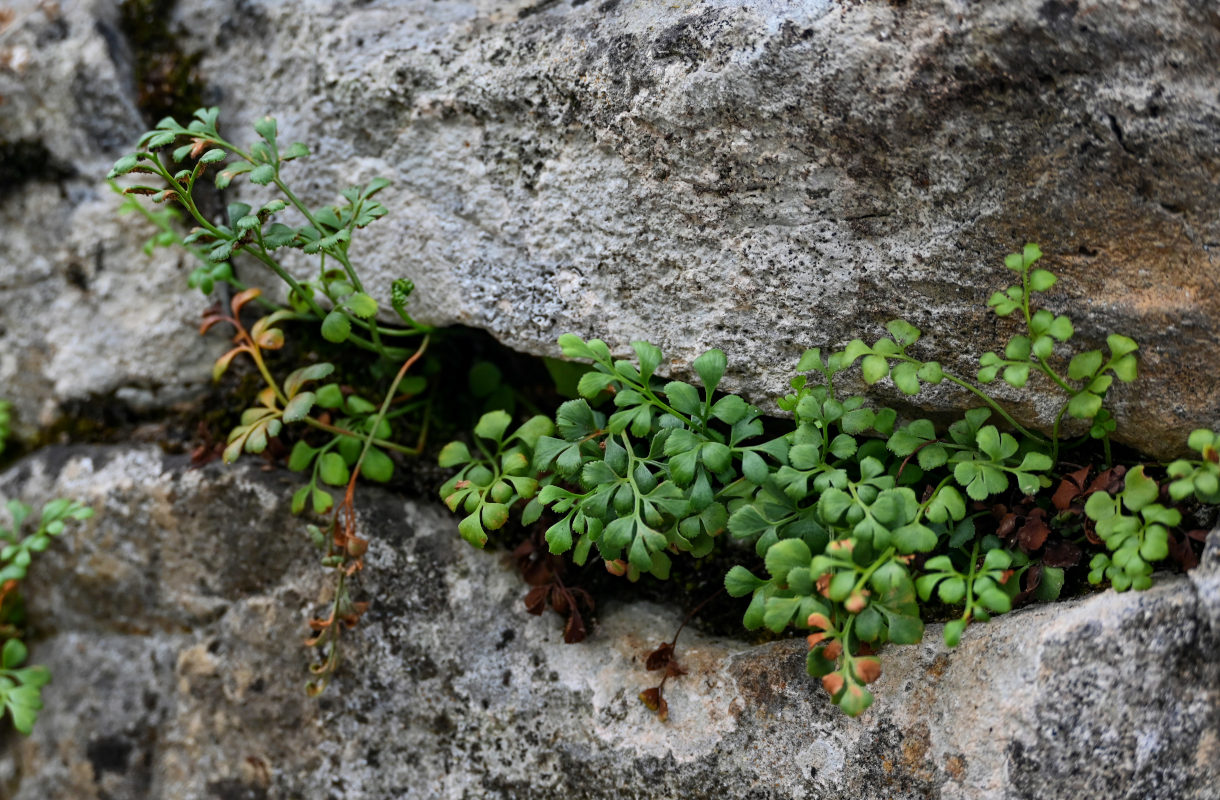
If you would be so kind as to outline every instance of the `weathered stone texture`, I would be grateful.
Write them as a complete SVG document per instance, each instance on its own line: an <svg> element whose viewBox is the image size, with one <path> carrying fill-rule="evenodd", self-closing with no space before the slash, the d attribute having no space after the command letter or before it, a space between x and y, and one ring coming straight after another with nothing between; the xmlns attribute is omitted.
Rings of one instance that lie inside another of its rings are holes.
<svg viewBox="0 0 1220 800"><path fill-rule="evenodd" d="M620 353L637 337L656 341L684 368L706 346L724 346L733 361L728 384L760 402L780 391L801 349L878 333L884 320L903 314L928 332L922 351L964 372L1014 330L984 312L985 297L1007 280L1002 254L1032 239L1064 278L1046 304L1076 317L1080 339L1094 346L1114 330L1140 339L1144 375L1136 389L1116 389L1122 438L1156 454L1177 451L1190 427L1219 425L1220 94L1220 12L1207 0L807 2L487 1L392 4L179 0L173 12L183 52L200 52L207 98L239 141L256 115L275 113L286 138L306 140L318 157L291 176L311 203L329 202L342 185L384 174L391 214L355 242L371 287L412 276L421 319L482 326L513 347L551 355L562 332L604 337ZM671 722L660 725L635 699L655 678L642 671L642 654L672 634L678 609L606 603L590 642L563 646L556 618L527 616L520 583L495 554L467 549L442 510L370 490L360 508L373 543L363 584L376 603L350 641L348 666L320 703L304 698L301 639L327 588L286 505L288 475L187 468L151 449L45 450L0 478L0 494L37 501L62 493L92 502L100 514L47 552L30 581L31 612L40 625L33 655L57 674L33 737L8 736L0 763L0 796L20 798L723 798L1220 798L1220 559L1142 594L1105 593L1061 606L1029 609L971 629L952 653L937 642L888 651L877 704L856 722L843 717L804 673L800 641L754 647L688 630L679 653L691 673L668 686ZM121 220L100 177L146 125L115 0L19 5L0 42L0 395L17 402L25 435L79 401L102 395L143 407L191 398L224 344L192 333L203 299L185 288L186 261L138 251L151 229L134 217ZM1045 423L1058 409L1044 387L1016 413ZM958 407L964 399L945 391L918 399L930 408Z"/></svg>
<svg viewBox="0 0 1220 800"><path fill-rule="evenodd" d="M1128 440L1161 453L1180 447L1189 427L1220 423L1216 371L1197 369L1220 354L1220 268L1213 249L1220 243L1220 101L1213 84L1220 62L1220 17L1213 3L1078 3L1022 2L583 3L444 3L382 8L181 3L219 101L240 125L269 108L335 166L313 180L315 201L331 197L334 183L381 174L396 182L386 201L396 214L360 244L361 261L382 284L408 274L421 286L418 310L426 319L484 326L514 347L553 355L559 333L604 337L621 353L635 337L654 340L682 366L708 346L723 346L733 359L732 383L760 401L781 392L802 349L877 334L883 321L905 315L930 334L923 352L971 375L979 353L998 347L1014 329L986 312L985 298L1008 282L1002 255L1028 241L1040 241L1063 279L1046 304L1077 319L1080 341L1097 347L1109 332L1126 332L1142 341L1144 378L1138 391L1116 390ZM1048 424L1059 405L1043 386L1020 415ZM969 398L945 391L921 402L940 407L965 404Z"/></svg>
<svg viewBox="0 0 1220 800"><path fill-rule="evenodd" d="M562 332L603 337L622 353L633 338L651 338L676 359L676 373L707 346L724 346L733 360L728 384L763 402L781 391L801 349L877 334L883 321L903 314L929 333L920 352L969 375L980 353L999 346L1014 327L986 313L985 298L1007 281L1001 257L1027 240L1040 241L1063 280L1046 304L1077 319L1080 341L1094 347L1115 330L1140 340L1144 375L1137 389L1119 388L1120 437L1156 454L1179 450L1190 428L1220 424L1218 353L1220 160L1220 12L1207 0L1078 3L1055 0L863 2L548 2L288 3L180 0L172 12L182 52L200 53L207 100L224 108L224 125L241 141L256 115L275 113L285 137L304 139L319 156L295 175L310 202L328 202L346 183L383 174L396 182L385 198L394 213L357 240L358 263L383 294L396 276L415 278L421 319L485 327L511 346L551 355ZM0 252L0 283L6 287L6 351L29 354L0 363L29 423L67 396L198 379L214 349L193 341L185 321L193 316L174 257L142 260L133 233L110 224L98 178L140 130L130 48L117 25L117 3L98 0L20 17L0 41L0 140L45 150L44 166L0 201L6 250ZM1046 425L1059 407L1043 385L1016 412ZM968 398L946 390L918 399L930 408L960 407ZM123 314L135 304L163 322L151 330L133 325ZM116 285L80 288L100 267Z"/></svg>
<svg viewBox="0 0 1220 800"><path fill-rule="evenodd" d="M129 149L144 127L134 103L129 64L115 25L115 3L18 4L11 6L17 17L0 37L0 270L0 397L16 403L19 434L24 438L58 421L70 404L113 395L135 408L164 406L194 395L209 377L210 362L224 350L221 340L204 341L193 332L204 298L184 285L191 265L184 254L162 250L150 257L140 249L156 229L137 216L118 217L119 200L102 180L117 154Z"/></svg>
<svg viewBox="0 0 1220 800"><path fill-rule="evenodd" d="M756 647L687 630L677 652L690 674L668 683L671 721L661 724L635 698L657 675L643 671L643 655L670 636L682 613L677 608L608 602L588 642L565 646L556 616L530 617L519 602L525 587L497 553L476 551L460 541L444 511L372 490L360 496L361 523L373 542L361 585L375 601L363 624L348 637L346 666L321 701L304 697L304 620L323 603L327 584L308 554L300 522L286 512L285 474L212 466L196 471L151 449L93 447L44 451L0 477L0 494L38 500L61 494L82 497L100 512L42 556L29 583L30 612L41 626L31 658L53 669L46 707L31 738L8 737L0 769L10 797L155 800L161 798L865 798L1216 798L1220 753L1220 674L1215 599L1220 582L1214 556L1190 578L1162 578L1150 592L1100 595L1064 604L1030 608L969 629L957 650L946 651L934 625L920 647L886 647L877 703L857 721L843 717L804 670L804 642L795 639Z"/></svg>

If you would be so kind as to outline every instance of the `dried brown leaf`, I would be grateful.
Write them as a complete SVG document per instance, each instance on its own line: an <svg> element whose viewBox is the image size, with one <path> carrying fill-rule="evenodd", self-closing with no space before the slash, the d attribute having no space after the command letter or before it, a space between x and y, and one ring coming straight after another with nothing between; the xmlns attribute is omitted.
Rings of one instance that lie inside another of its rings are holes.
<svg viewBox="0 0 1220 800"><path fill-rule="evenodd" d="M562 615L568 615L570 608L569 597L565 591L558 585L552 585L550 592L550 605L555 612Z"/></svg>
<svg viewBox="0 0 1220 800"><path fill-rule="evenodd" d="M582 617L577 609L572 607L564 628L564 639L565 643L572 644L583 641L587 636L587 630Z"/></svg>
<svg viewBox="0 0 1220 800"><path fill-rule="evenodd" d="M666 701L662 695L659 687L653 687L640 693L639 698L647 708L655 713L660 721L665 722L668 717L668 706Z"/></svg>
<svg viewBox="0 0 1220 800"><path fill-rule="evenodd" d="M541 615L546 606L546 601L550 588L549 586L538 586L530 590L524 598L524 603L528 612L532 615Z"/></svg>
<svg viewBox="0 0 1220 800"><path fill-rule="evenodd" d="M1080 496L1086 484L1091 467L1087 466L1065 476L1052 497L1052 503L1059 512L1067 511L1071 506L1074 500Z"/></svg>
<svg viewBox="0 0 1220 800"><path fill-rule="evenodd" d="M645 666L648 671L653 671L665 668L673 660L674 646L672 643L666 642L647 654L645 661Z"/></svg>
<svg viewBox="0 0 1220 800"><path fill-rule="evenodd" d="M1040 509L1035 509L1018 532L1017 539L1020 546L1027 554L1035 552L1044 545L1050 533L1050 529L1044 519L1045 513Z"/></svg>

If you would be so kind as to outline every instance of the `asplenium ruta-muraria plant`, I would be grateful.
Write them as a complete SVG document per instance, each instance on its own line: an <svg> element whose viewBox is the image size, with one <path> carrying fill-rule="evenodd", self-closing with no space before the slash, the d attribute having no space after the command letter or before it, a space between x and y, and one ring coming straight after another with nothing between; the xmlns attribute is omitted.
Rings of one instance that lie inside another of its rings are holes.
<svg viewBox="0 0 1220 800"><path fill-rule="evenodd" d="M27 522L31 520L32 507L17 501L8 501L6 508L12 524L8 527L0 526L0 646L0 705L8 714L15 728L23 734L29 734L42 707L41 690L51 679L50 673L44 666L23 666L29 653L23 640L25 633L25 609L20 587L36 554L45 551L51 544L53 538L63 533L69 524L87 519L93 515L92 509L66 499L56 499L43 506L33 531L26 533Z"/></svg>
<svg viewBox="0 0 1220 800"><path fill-rule="evenodd" d="M403 277L388 287L394 324L378 317L384 309L365 288L348 252L354 235L388 213L376 197L390 182L378 177L341 191L339 202L310 206L287 183L291 164L311 154L305 144L280 142L277 121L265 116L254 123L255 141L241 147L220 134L217 108L200 109L186 125L167 117L140 138L135 152L118 160L108 177L137 176L143 182L114 188L128 198L123 209L143 214L159 231L148 246L182 246L200 262L187 281L205 295L233 293L205 312L202 333L221 323L233 328L233 347L216 361L213 377L218 380L236 358L250 359L265 385L229 434L222 456L227 464L246 454L259 454L290 425L295 439L287 465L308 478L291 496L293 513L330 514L327 530L306 526L311 539L322 551L321 563L336 574L336 587L330 615L310 622L315 634L310 642L322 655L308 690L319 693L339 665L338 639L343 626L353 626L366 606L351 599L347 578L361 568L368 542L357 534L353 498L357 476L379 483L390 480L395 470L394 454L417 456L424 444L432 392L424 377L405 374L425 352L434 330L413 320L406 308L414 284ZM336 380L335 363L309 358L278 375L268 355L284 349L293 331L311 327L328 342L374 353L378 360L359 381L377 393L367 396ZM209 178L217 190L235 190L242 181L258 201L229 203L222 219L212 219L201 210L197 195ZM271 302L261 288L238 279L242 264L283 284L288 303ZM317 266L312 277L299 279L280 262L287 251L295 251ZM135 198L147 196L164 207L149 210ZM263 315L249 325L242 315L255 307ZM194 228L183 235L177 226L184 217ZM344 490L339 503L328 486Z"/></svg>
<svg viewBox="0 0 1220 800"><path fill-rule="evenodd" d="M440 491L448 506L463 516L459 529L478 547L517 510L527 526L549 515L545 536L552 553L568 553L580 565L595 553L615 575L668 577L673 557L703 557L721 548L725 538L752 546L764 569L732 566L724 581L729 594L750 599L743 618L746 629L805 630L810 644L807 666L845 713L860 714L874 701L868 685L881 675L880 646L920 642L924 632L923 605L932 601L957 610L944 626L944 641L954 647L969 623L1007 612L1017 600L1056 598L1064 582L1064 569L1042 563L1039 538L1002 536L981 526L1001 502L1022 502L1046 515L1060 446L1063 418L1083 420L1083 439L1107 442L1115 423L1104 402L1113 380L1132 381L1137 371L1134 341L1118 334L1107 336L1107 350L1067 351L1075 332L1069 317L1033 307L1034 294L1052 287L1056 276L1035 266L1042 255L1034 244L1004 262L1021 281L991 297L990 305L1002 317L1019 312L1023 327L999 353L986 353L971 380L919 355L920 330L900 319L887 324L887 335L869 344L857 338L840 351L807 350L799 361L791 392L777 403L792 416L786 432L768 434L758 407L717 389L728 367L724 352L713 348L692 362L700 385L658 377L663 353L648 342L633 342L634 361L614 357L607 343L566 335L558 340L566 357L592 363L577 387L582 398L565 402L553 420L537 416L514 429L507 413L490 414L474 429L473 447L454 441L441 452L440 463L460 470ZM1118 497L1093 488L1087 510L1108 552L1091 566L1108 574L1116 589L1145 586L1146 565L1165 558L1164 531L1180 519L1148 498L1147 480L1137 468ZM871 408L864 397L843 391L844 378L857 369L867 385L887 380L907 396L948 380L984 402L944 430L925 418L899 422L895 410ZM1063 401L1047 436L1027 429L982 388L997 379L1019 389L1037 375L1062 391ZM1215 440L1197 432L1191 441L1205 459L1173 465L1175 498L1214 502ZM1080 525L1067 510L1052 521ZM1140 577L1126 580L1106 572L1115 568Z"/></svg>

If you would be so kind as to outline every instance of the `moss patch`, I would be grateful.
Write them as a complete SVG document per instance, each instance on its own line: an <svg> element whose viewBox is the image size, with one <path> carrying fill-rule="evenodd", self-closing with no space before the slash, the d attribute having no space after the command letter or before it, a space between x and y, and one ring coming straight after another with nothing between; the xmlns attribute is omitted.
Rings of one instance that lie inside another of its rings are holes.
<svg viewBox="0 0 1220 800"><path fill-rule="evenodd" d="M203 104L204 85L198 70L201 53L187 54L180 45L180 33L171 28L169 21L177 0L125 0L120 6L120 28L132 51L137 104L150 125L167 116L188 117Z"/></svg>

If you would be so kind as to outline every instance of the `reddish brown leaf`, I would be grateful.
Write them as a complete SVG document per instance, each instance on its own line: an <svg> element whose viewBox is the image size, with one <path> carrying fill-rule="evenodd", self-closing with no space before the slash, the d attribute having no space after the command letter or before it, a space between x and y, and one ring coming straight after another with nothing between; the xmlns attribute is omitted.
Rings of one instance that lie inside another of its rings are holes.
<svg viewBox="0 0 1220 800"><path fill-rule="evenodd" d="M526 583L535 587L551 585L555 580L555 573L546 560L528 561L521 565L521 574Z"/></svg>
<svg viewBox="0 0 1220 800"><path fill-rule="evenodd" d="M665 666L665 672L666 678L676 678L687 674L686 670L680 666L676 660L672 660Z"/></svg>
<svg viewBox="0 0 1220 800"><path fill-rule="evenodd" d="M1052 497L1052 502L1055 508L1061 512L1066 511L1071 507L1072 503L1082 492L1091 469L1088 465L1078 470L1065 476Z"/></svg>
<svg viewBox="0 0 1220 800"><path fill-rule="evenodd" d="M207 333L214 326L222 322L231 322L230 318L220 315L208 315L204 314L199 331L200 336Z"/></svg>
<svg viewBox="0 0 1220 800"><path fill-rule="evenodd" d="M538 586L530 590L526 595L524 599L524 603L528 612L532 615L541 615L545 609L547 596L550 590L550 586Z"/></svg>
<svg viewBox="0 0 1220 800"><path fill-rule="evenodd" d="M553 610L557 613L563 615L568 615L570 608L569 599L567 593L560 587L556 585L552 585L550 595L550 603Z"/></svg>
<svg viewBox="0 0 1220 800"><path fill-rule="evenodd" d="M828 630L833 626L827 616L819 612L815 612L810 614L807 620L808 627L824 630Z"/></svg>
<svg viewBox="0 0 1220 800"><path fill-rule="evenodd" d="M573 599L574 603L578 602L584 606L586 611L590 613L595 609L595 603L591 594L582 588L576 587L572 587L568 589L569 596Z"/></svg>
<svg viewBox="0 0 1220 800"><path fill-rule="evenodd" d="M996 535L1003 540L1007 540L1011 538L1017 527L1017 516L1011 512L1004 515L997 528Z"/></svg>
<svg viewBox="0 0 1220 800"><path fill-rule="evenodd" d="M239 314L243 306L262 294L260 288L249 288L233 296L230 301L230 306L235 316Z"/></svg>
<svg viewBox="0 0 1220 800"><path fill-rule="evenodd" d="M655 713L660 721L665 722L668 717L668 705L664 698L661 694L660 687L653 687L640 693L639 698L647 708Z"/></svg>
<svg viewBox="0 0 1220 800"><path fill-rule="evenodd" d="M838 672L825 675L822 679L823 686L829 694L833 697L843 688L844 682L844 677Z"/></svg>
<svg viewBox="0 0 1220 800"><path fill-rule="evenodd" d="M1017 538L1021 548L1027 553L1031 553L1042 547L1050 533L1050 529L1044 521L1045 514L1042 509L1035 509L1026 520L1025 524L1020 528Z"/></svg>
<svg viewBox="0 0 1220 800"><path fill-rule="evenodd" d="M1042 575L1042 565L1035 563L1025 572L1023 579L1024 588L1015 595L1012 602L1014 606L1023 605L1030 597L1040 584Z"/></svg>
<svg viewBox="0 0 1220 800"><path fill-rule="evenodd" d="M1119 465L1101 472L1090 484L1084 494L1089 494L1099 491L1106 491L1113 494L1121 490L1123 486L1126 467Z"/></svg>
<svg viewBox="0 0 1220 800"><path fill-rule="evenodd" d="M583 641L587 636L587 631L581 615L577 609L573 607L568 618L564 628L564 639L565 643L572 644Z"/></svg>
<svg viewBox="0 0 1220 800"><path fill-rule="evenodd" d="M672 643L666 642L647 654L645 662L645 666L648 671L653 671L663 669L670 663L673 658L674 652L674 647Z"/></svg>
<svg viewBox="0 0 1220 800"><path fill-rule="evenodd" d="M1209 532L1205 529L1195 529L1186 533L1186 536L1195 541L1201 542L1205 542Z"/></svg>

